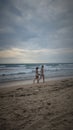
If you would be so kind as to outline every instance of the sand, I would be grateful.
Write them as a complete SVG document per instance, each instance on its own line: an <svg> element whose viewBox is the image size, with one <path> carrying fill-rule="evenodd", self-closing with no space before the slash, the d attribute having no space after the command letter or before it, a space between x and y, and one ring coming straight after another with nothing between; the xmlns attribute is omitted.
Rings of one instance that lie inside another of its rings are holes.
<svg viewBox="0 0 73 130"><path fill-rule="evenodd" d="M0 130L73 130L73 78L66 78L68 79L63 79L51 81L48 81L44 83L34 84L22 85L14 86L14 83L12 87L0 88Z"/></svg>

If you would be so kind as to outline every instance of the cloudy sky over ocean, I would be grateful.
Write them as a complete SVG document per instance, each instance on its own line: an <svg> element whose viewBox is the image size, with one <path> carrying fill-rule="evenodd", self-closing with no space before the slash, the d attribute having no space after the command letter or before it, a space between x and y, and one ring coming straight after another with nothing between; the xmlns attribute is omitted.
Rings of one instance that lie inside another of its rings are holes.
<svg viewBox="0 0 73 130"><path fill-rule="evenodd" d="M31 63L46 62L50 63L51 62L73 62L73 0L0 0L0 63Z"/></svg>

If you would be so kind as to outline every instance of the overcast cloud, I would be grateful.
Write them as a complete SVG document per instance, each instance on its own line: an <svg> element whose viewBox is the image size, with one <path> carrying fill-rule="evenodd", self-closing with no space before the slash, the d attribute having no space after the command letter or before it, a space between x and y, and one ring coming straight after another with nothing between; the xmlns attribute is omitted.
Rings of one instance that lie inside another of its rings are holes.
<svg viewBox="0 0 73 130"><path fill-rule="evenodd" d="M73 0L0 0L0 63L6 63L4 62L10 63L8 62L12 63L17 62L17 63L36 62L73 62Z"/></svg>

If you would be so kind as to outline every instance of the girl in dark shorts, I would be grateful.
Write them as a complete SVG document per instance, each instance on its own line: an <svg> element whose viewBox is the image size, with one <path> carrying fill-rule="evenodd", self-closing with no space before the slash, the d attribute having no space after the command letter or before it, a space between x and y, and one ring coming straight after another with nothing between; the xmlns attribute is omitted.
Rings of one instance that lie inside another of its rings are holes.
<svg viewBox="0 0 73 130"><path fill-rule="evenodd" d="M35 82L36 79L38 84L39 82L39 78L38 67L36 67L36 72L35 77L33 81L34 84Z"/></svg>

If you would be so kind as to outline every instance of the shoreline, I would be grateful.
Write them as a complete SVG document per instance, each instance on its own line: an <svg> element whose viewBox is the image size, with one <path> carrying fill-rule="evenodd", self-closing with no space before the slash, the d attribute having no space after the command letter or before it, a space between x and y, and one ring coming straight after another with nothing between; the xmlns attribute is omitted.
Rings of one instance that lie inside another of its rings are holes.
<svg viewBox="0 0 73 130"><path fill-rule="evenodd" d="M5 88L17 86L24 85L32 85L33 83L33 80L24 80L26 81L22 80L17 80L19 81L15 80L17 81L9 81L0 83L0 88ZM63 77L59 77L47 78L45 79L45 83L49 81L54 81L58 80L67 79L73 78L73 76L65 76ZM39 84L42 83L43 83L42 80L42 78L39 83ZM34 84L38 84L36 82Z"/></svg>

